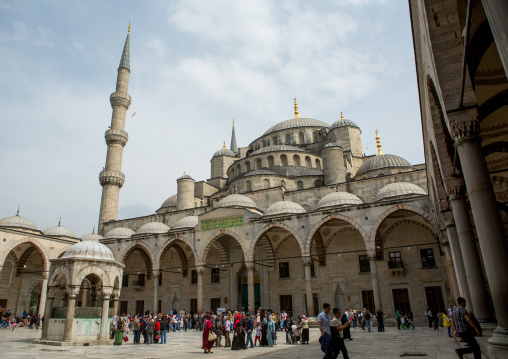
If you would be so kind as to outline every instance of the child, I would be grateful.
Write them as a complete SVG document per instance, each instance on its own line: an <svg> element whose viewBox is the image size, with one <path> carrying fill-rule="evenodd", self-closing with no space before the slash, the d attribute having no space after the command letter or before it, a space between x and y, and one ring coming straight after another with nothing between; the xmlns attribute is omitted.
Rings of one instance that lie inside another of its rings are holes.
<svg viewBox="0 0 508 359"><path fill-rule="evenodd" d="M12 324L12 331L14 331L14 330L17 326L17 324L16 319L13 319Z"/></svg>
<svg viewBox="0 0 508 359"><path fill-rule="evenodd" d="M404 314L401 318L401 329L405 330L406 317Z"/></svg>
<svg viewBox="0 0 508 359"><path fill-rule="evenodd" d="M261 346L261 339L260 341L261 333L261 328L259 324L260 323L256 323L256 330L254 346L256 346L256 344L258 341L259 340Z"/></svg>

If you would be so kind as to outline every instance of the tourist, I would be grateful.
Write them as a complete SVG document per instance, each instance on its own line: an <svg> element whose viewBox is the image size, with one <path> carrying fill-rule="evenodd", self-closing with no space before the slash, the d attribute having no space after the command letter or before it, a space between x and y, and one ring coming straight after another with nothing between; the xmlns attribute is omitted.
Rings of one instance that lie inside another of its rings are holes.
<svg viewBox="0 0 508 359"><path fill-rule="evenodd" d="M167 333L169 329L169 323L166 316L163 316L162 319L160 326L161 334L160 344L166 344L167 337Z"/></svg>
<svg viewBox="0 0 508 359"><path fill-rule="evenodd" d="M204 349L204 353L213 353L212 350L211 350L214 344L214 340L209 340L209 335L211 330L213 330L213 325L211 321L211 317L208 313L204 319L203 327L202 344L202 349Z"/></svg>
<svg viewBox="0 0 508 359"><path fill-rule="evenodd" d="M407 325L409 329L412 327L412 329L415 329L414 322L414 316L412 312L413 311L409 311L407 315Z"/></svg>
<svg viewBox="0 0 508 359"><path fill-rule="evenodd" d="M37 330L39 330L39 327L41 323L41 315L38 315L35 320L36 331Z"/></svg>
<svg viewBox="0 0 508 359"><path fill-rule="evenodd" d="M214 331L217 337L217 338L215 341L215 346L218 347L216 348L221 347L222 327L221 316L220 315L216 317L214 325Z"/></svg>
<svg viewBox="0 0 508 359"><path fill-rule="evenodd" d="M302 344L309 344L309 331L308 320L305 315L302 315L299 327L299 328L303 329L301 331L302 334L301 341Z"/></svg>
<svg viewBox="0 0 508 359"><path fill-rule="evenodd" d="M324 359L330 357L331 353L331 342L330 321L329 316L330 308L330 304L324 302L323 307L323 311L319 314L317 318L319 330L320 330L321 334L319 341L321 345L321 349L325 354Z"/></svg>
<svg viewBox="0 0 508 359"><path fill-rule="evenodd" d="M367 327L368 332L372 331L371 330L371 314L369 310L366 310L365 317L364 315L365 320L364 320Z"/></svg>
<svg viewBox="0 0 508 359"><path fill-rule="evenodd" d="M336 359L341 351L344 359L348 359L348 352L345 346L344 340L348 338L345 337L345 330L349 329L350 323L347 319L341 324L346 316L345 313L339 321L340 315L340 311L338 308L334 308L333 311L334 317L331 322L330 327L331 338L330 349L330 356L325 355L325 357L330 358Z"/></svg>
<svg viewBox="0 0 508 359"><path fill-rule="evenodd" d="M136 315L132 324L133 324L134 338L133 343L136 344L140 344L140 321L137 315Z"/></svg>
<svg viewBox="0 0 508 359"><path fill-rule="evenodd" d="M465 308L466 304L466 300L460 296L457 300L458 306L453 310L452 317L452 324L454 331L454 338L458 336L468 345L464 348L459 348L454 350L459 358L463 358L464 354L474 353L474 359L481 359L481 350L479 345L474 337L474 334L468 330L468 323L476 332L478 336L480 333L478 329L468 315Z"/></svg>
<svg viewBox="0 0 508 359"><path fill-rule="evenodd" d="M397 327L399 331L401 328L401 313L398 308L395 313L395 318L397 322Z"/></svg>
<svg viewBox="0 0 508 359"><path fill-rule="evenodd" d="M292 322L291 316L288 315L285 320L284 323L284 327L286 334L286 343L290 343L291 334L292 330L293 320Z"/></svg>
<svg viewBox="0 0 508 359"><path fill-rule="evenodd" d="M259 322L257 322L255 328L255 337L254 346L256 346L258 340L261 346L261 327Z"/></svg>
<svg viewBox="0 0 508 359"><path fill-rule="evenodd" d="M432 311L432 319L434 330L439 330L439 321L438 312L436 311Z"/></svg>
<svg viewBox="0 0 508 359"><path fill-rule="evenodd" d="M268 346L270 347L274 347L272 346L276 345L276 339L275 322L273 316L269 316L268 320L267 331L267 338Z"/></svg>
<svg viewBox="0 0 508 359"><path fill-rule="evenodd" d="M401 329L404 330L406 329L406 316L404 312L402 312L400 317L401 325Z"/></svg>
<svg viewBox="0 0 508 359"><path fill-rule="evenodd" d="M482 336L482 330L481 326L479 322L472 312L473 311L469 310L468 313L469 318L472 320L476 328L479 332L478 336ZM470 327L469 330L476 336L475 330Z"/></svg>
<svg viewBox="0 0 508 359"><path fill-rule="evenodd" d="M250 348L253 348L254 346L253 339L252 341L252 336L254 328L253 320L251 316L248 313L245 326L246 334L246 340L245 347L246 349L249 345L249 341L250 343Z"/></svg>
<svg viewBox="0 0 508 359"><path fill-rule="evenodd" d="M224 325L224 331L225 343L225 347L231 347L230 337L231 325L231 317L228 315L225 320Z"/></svg>
<svg viewBox="0 0 508 359"><path fill-rule="evenodd" d="M15 318L12 319L12 325L11 323L12 327L12 331L15 331L13 330L17 327L17 323Z"/></svg>
<svg viewBox="0 0 508 359"><path fill-rule="evenodd" d="M377 311L375 315L377 319L377 322L378 332L384 332L385 330L384 325L384 321L385 317L383 312L382 312L380 308L377 308Z"/></svg>
<svg viewBox="0 0 508 359"><path fill-rule="evenodd" d="M155 329L155 324L153 319L151 317L148 322L146 327L147 327L146 331L148 336L149 342L149 344L153 344Z"/></svg>
<svg viewBox="0 0 508 359"><path fill-rule="evenodd" d="M451 337L452 337L451 330L452 325L451 322L451 318L452 317L448 316L448 312L444 312L442 317L443 321L443 327L447 328L448 330L448 336Z"/></svg>
<svg viewBox="0 0 508 359"><path fill-rule="evenodd" d="M362 330L365 330L365 324L366 324L365 320L366 308L364 308L362 314L361 312L362 324Z"/></svg>
<svg viewBox="0 0 508 359"><path fill-rule="evenodd" d="M241 314L236 314L236 317L235 322L233 328L234 335L233 336L233 340L231 348L233 350L244 350L245 348L245 337L243 328L242 323L242 318Z"/></svg>
<svg viewBox="0 0 508 359"><path fill-rule="evenodd" d="M261 337L260 346L266 347L267 345L268 347L267 333L268 329L268 325L266 317L264 319L263 317L263 322L261 326Z"/></svg>
<svg viewBox="0 0 508 359"><path fill-rule="evenodd" d="M349 339L349 340L353 340L353 338L351 336L350 325L349 325L342 330L342 337L344 340ZM347 323L351 324L350 323L348 318L345 313L341 318L340 320L342 325L344 325ZM339 310L336 308L333 309L336 310L335 309ZM335 312L333 313L335 316ZM340 313L340 310L339 311Z"/></svg>
<svg viewBox="0 0 508 359"><path fill-rule="evenodd" d="M426 315L428 320L428 324L429 328L432 328L432 311L430 307L427 307L426 312L425 310L425 315Z"/></svg>

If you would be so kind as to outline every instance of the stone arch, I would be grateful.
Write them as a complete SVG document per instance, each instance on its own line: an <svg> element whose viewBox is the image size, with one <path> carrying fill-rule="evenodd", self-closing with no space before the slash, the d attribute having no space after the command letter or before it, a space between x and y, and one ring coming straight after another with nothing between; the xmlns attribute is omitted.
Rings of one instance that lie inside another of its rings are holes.
<svg viewBox="0 0 508 359"><path fill-rule="evenodd" d="M325 241L323 241L325 251L329 249L328 248L333 240L335 240L340 234L348 232L357 232L356 228L346 227L336 231Z"/></svg>
<svg viewBox="0 0 508 359"><path fill-rule="evenodd" d="M50 256L48 252L42 243L36 239L32 238L23 238L14 241L4 248L4 253L0 255L0 264L4 265L3 264L5 260L11 251L16 248L19 244L29 243L33 246L35 246L40 253L43 260L43 268L45 272L49 271L49 262Z"/></svg>
<svg viewBox="0 0 508 359"><path fill-rule="evenodd" d="M109 275L102 267L95 265L90 265L80 270L73 278L72 284L77 286L81 286L82 281L89 275L94 275L100 280L103 287L112 287L111 279Z"/></svg>
<svg viewBox="0 0 508 359"><path fill-rule="evenodd" d="M217 240L213 240L208 243L208 244L205 249L200 260L201 265L205 264L206 259L211 248L215 249L218 253L221 259L222 264L228 264L228 257L227 252L223 245L218 241ZM216 238L217 239L221 237Z"/></svg>
<svg viewBox="0 0 508 359"><path fill-rule="evenodd" d="M345 216L341 214L333 214L322 218L312 229L307 238L305 245L305 255L310 255L310 248L315 235L318 230L325 224L329 221L336 219L341 220L348 223L356 229L361 235L364 241L367 248L368 248L368 242L369 236L363 227L357 222L353 219Z"/></svg>
<svg viewBox="0 0 508 359"><path fill-rule="evenodd" d="M42 283L41 281L37 281L33 283L30 288L29 293L34 293L41 294L42 287Z"/></svg>
<svg viewBox="0 0 508 359"><path fill-rule="evenodd" d="M48 280L48 287L52 286L56 286L60 284L61 279L65 278L66 284L67 285L71 284L72 282L72 276L71 272L68 267L62 266L58 266L51 275Z"/></svg>
<svg viewBox="0 0 508 359"><path fill-rule="evenodd" d="M223 245L217 240L223 236L228 236L233 238L241 247L245 259L246 257L246 249L242 241L239 241L240 235L229 228L217 230L211 238L207 240L207 242L202 248L201 253L197 253L196 258L196 265L203 265L206 260L208 253L214 242L218 243L221 245L215 248L218 252L220 256L223 263L228 263L227 253Z"/></svg>
<svg viewBox="0 0 508 359"><path fill-rule="evenodd" d="M180 243L186 244L185 242L178 240L172 240L168 244L164 246L158 259L157 262L156 268L160 268L160 264L161 264L163 259L170 249L174 249L177 253L179 257L182 264L182 271L183 277L187 277L189 264L187 256L185 252Z"/></svg>
<svg viewBox="0 0 508 359"><path fill-rule="evenodd" d="M144 262L147 269L147 279L151 278L153 271L153 265L154 261L153 260L154 256L150 249L145 245L139 241L135 241L137 242L133 243L123 251L122 259L121 262L125 264L130 255L137 251L142 257Z"/></svg>
<svg viewBox="0 0 508 359"><path fill-rule="evenodd" d="M29 259L31 257L37 252L41 255L43 263L43 267L44 265L44 258L42 254L35 245L31 245L23 252L18 261L16 273L16 277L19 277L24 267Z"/></svg>
<svg viewBox="0 0 508 359"><path fill-rule="evenodd" d="M426 231L435 239L437 244L439 244L439 240L436 232L432 229L430 229L428 225L413 220L407 219L401 219L403 220L398 221L390 226L381 237L381 240L384 242L391 232L396 228L404 224L408 224L417 226L424 229Z"/></svg>
<svg viewBox="0 0 508 359"><path fill-rule="evenodd" d="M281 228L285 230L291 234L297 241L300 247L300 251L303 256L304 250L304 243L301 238L295 230L284 223L274 222L264 226L261 230L257 232L252 241L247 253L246 260L248 262L254 261L255 249L257 244L263 235L271 229L276 227ZM275 251L272 246L272 255L274 255Z"/></svg>

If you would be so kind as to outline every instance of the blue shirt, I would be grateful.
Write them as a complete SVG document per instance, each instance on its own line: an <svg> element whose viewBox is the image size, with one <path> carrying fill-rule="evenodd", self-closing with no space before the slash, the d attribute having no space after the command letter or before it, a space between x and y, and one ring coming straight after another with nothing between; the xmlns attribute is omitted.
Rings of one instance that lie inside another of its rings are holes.
<svg viewBox="0 0 508 359"><path fill-rule="evenodd" d="M317 320L319 322L321 322L324 333L332 334L330 332L330 320L328 314L322 312L318 315Z"/></svg>

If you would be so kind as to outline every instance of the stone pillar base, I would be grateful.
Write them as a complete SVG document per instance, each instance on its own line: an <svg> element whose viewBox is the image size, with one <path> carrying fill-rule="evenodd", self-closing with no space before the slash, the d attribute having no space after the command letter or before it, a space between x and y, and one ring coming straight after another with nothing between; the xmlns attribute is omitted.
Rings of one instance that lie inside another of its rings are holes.
<svg viewBox="0 0 508 359"><path fill-rule="evenodd" d="M487 341L491 344L496 345L508 346L508 328L503 328L498 326L494 331L493 336Z"/></svg>

